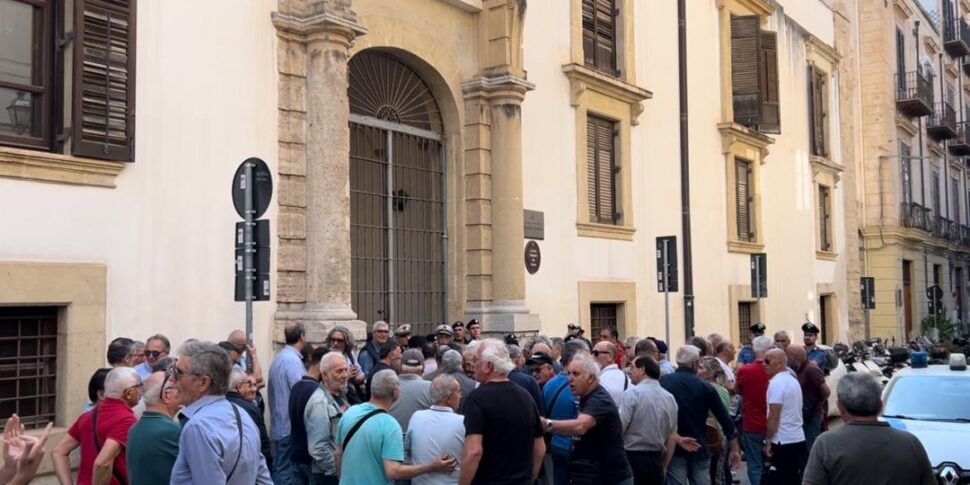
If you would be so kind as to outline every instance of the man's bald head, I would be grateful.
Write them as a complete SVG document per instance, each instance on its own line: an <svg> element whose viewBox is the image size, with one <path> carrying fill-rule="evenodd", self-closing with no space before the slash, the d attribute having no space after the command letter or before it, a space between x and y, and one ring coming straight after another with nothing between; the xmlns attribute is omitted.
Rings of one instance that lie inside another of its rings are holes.
<svg viewBox="0 0 970 485"><path fill-rule="evenodd" d="M246 341L246 336L244 331L240 329L236 329L231 332L226 340L236 345L245 345Z"/></svg>
<svg viewBox="0 0 970 485"><path fill-rule="evenodd" d="M795 366L801 366L806 360L807 356L804 346L792 344L786 350L788 357L792 362Z"/></svg>
<svg viewBox="0 0 970 485"><path fill-rule="evenodd" d="M532 354L539 353L544 353L551 356L551 348L547 344L539 342L533 345L532 350Z"/></svg>

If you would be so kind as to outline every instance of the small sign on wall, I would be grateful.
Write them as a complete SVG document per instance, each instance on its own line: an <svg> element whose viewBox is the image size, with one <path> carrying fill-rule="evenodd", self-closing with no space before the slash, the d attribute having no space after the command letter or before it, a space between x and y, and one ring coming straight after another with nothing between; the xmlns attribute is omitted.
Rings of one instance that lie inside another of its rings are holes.
<svg viewBox="0 0 970 485"><path fill-rule="evenodd" d="M544 212L540 211L524 210L524 239L544 240Z"/></svg>
<svg viewBox="0 0 970 485"><path fill-rule="evenodd" d="M530 274L535 274L539 270L541 263L541 252L538 243L533 240L529 240L525 247L524 254L525 265L527 270Z"/></svg>

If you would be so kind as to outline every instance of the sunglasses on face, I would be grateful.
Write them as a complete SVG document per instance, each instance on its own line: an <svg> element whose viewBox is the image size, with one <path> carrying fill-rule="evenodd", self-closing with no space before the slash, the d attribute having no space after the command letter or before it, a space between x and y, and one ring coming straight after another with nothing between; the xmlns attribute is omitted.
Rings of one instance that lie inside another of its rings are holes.
<svg viewBox="0 0 970 485"><path fill-rule="evenodd" d="M613 354L607 351L594 350L590 353L595 357L597 357L601 355L611 355Z"/></svg>
<svg viewBox="0 0 970 485"><path fill-rule="evenodd" d="M142 354L146 357L150 357L157 358L163 353L162 351L150 350L145 350Z"/></svg>
<svg viewBox="0 0 970 485"><path fill-rule="evenodd" d="M331 338L329 340L330 343L337 343L342 344L346 342L346 340L345 339Z"/></svg>
<svg viewBox="0 0 970 485"><path fill-rule="evenodd" d="M379 333L384 334L389 333L389 330L376 330L372 333Z"/></svg>

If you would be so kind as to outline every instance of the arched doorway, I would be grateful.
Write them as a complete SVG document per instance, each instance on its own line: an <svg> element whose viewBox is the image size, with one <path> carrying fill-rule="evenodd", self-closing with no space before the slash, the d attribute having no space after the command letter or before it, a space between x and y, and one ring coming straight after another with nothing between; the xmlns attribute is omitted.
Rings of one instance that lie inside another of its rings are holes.
<svg viewBox="0 0 970 485"><path fill-rule="evenodd" d="M393 56L379 51L363 51L349 61L350 139L350 171L352 272L351 276L352 304L360 319L370 323L383 319L394 325L409 323L415 335L432 333L434 325L446 320L445 182L442 120L437 103L427 83L412 69Z"/></svg>

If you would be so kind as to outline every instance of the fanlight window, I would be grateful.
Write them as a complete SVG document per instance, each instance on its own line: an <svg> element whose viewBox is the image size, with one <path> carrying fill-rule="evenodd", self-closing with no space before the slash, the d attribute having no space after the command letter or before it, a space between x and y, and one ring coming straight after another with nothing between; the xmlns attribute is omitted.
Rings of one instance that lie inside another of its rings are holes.
<svg viewBox="0 0 970 485"><path fill-rule="evenodd" d="M409 67L389 55L377 52L363 52L353 57L349 63L349 87L348 91L351 113L373 117L382 120L406 125L439 133L443 131L439 108L428 85Z"/></svg>

